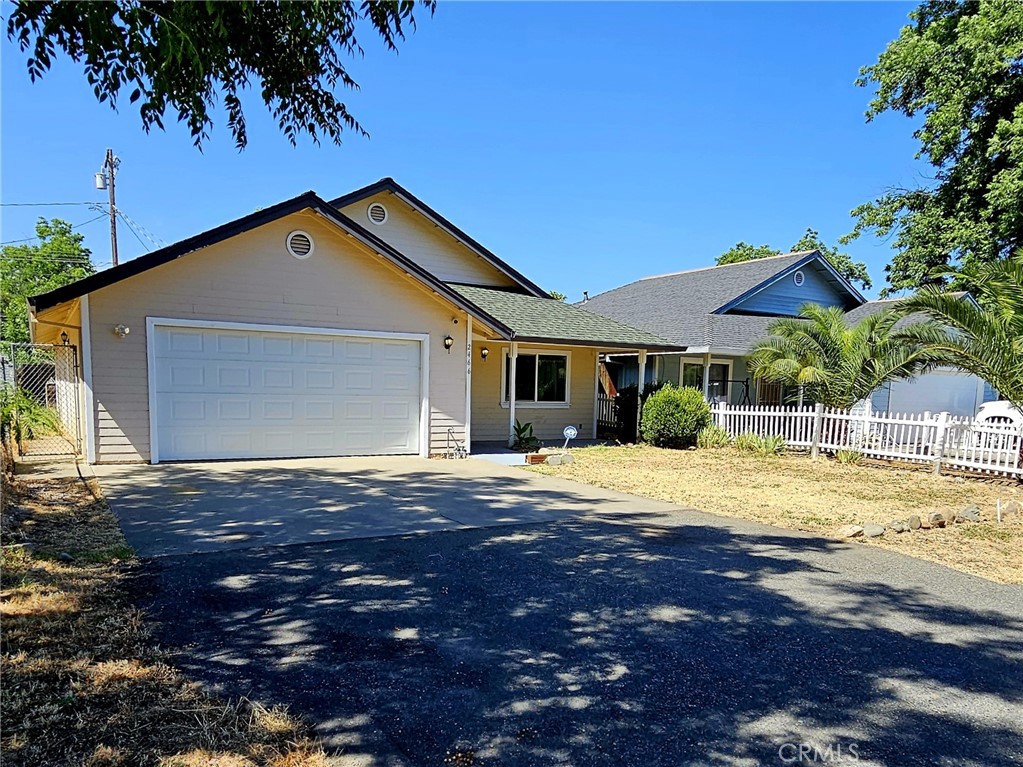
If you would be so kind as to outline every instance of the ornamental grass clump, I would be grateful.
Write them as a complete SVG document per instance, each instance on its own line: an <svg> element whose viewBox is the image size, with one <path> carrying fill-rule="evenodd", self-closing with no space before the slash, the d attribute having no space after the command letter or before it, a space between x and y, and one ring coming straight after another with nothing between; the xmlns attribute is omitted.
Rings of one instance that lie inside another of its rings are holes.
<svg viewBox="0 0 1023 767"><path fill-rule="evenodd" d="M700 391L691 387L678 388L669 384L649 396L643 406L641 424L641 433L644 440L657 447L683 448L695 446L698 434L710 424L711 416L709 406Z"/></svg>

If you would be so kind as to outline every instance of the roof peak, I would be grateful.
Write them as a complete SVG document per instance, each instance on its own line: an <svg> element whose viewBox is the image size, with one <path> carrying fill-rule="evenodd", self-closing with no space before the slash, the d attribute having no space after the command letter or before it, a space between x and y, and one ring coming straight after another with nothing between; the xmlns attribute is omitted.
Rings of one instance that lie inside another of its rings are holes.
<svg viewBox="0 0 1023 767"><path fill-rule="evenodd" d="M766 261L776 259L800 256L807 256L820 251L815 250L797 251L793 251L785 253L781 253L774 256L764 257L726 264L718 264L690 269L643 277L636 280L636 282L657 279L715 269L721 269Z"/></svg>

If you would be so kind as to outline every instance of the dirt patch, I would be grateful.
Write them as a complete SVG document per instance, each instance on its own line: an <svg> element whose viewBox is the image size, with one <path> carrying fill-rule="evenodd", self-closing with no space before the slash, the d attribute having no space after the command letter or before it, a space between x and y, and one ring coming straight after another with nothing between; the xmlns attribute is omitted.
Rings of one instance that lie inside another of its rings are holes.
<svg viewBox="0 0 1023 767"><path fill-rule="evenodd" d="M579 448L573 451L575 463L559 467L540 466L528 469L729 516L827 535L846 524L885 523L914 514L924 516L935 511L959 510L974 503L980 510L981 522L900 534L888 531L881 538L862 540L865 545L883 546L1003 583L1023 584L1023 524L1018 518L996 525L996 500L1023 500L1020 485L933 475L927 471L840 464L825 458L812 460L804 456L755 457L730 448L677 451L638 446Z"/></svg>
<svg viewBox="0 0 1023 767"><path fill-rule="evenodd" d="M157 650L144 615L133 606L130 585L140 570L108 507L92 486L77 480L16 481L6 501L0 598L4 728L1 743L5 765L182 765L309 767L326 764L325 757L303 726L283 710L266 708L245 700L225 702L207 694L176 671Z"/></svg>

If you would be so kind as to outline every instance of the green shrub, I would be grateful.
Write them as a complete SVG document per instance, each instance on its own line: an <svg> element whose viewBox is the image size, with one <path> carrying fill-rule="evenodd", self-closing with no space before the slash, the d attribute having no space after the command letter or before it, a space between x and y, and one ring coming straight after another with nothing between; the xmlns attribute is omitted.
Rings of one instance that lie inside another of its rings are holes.
<svg viewBox="0 0 1023 767"><path fill-rule="evenodd" d="M27 393L10 385L4 385L0 390L0 439L6 441L10 440L16 444L39 437L62 433L61 422L56 412L38 403Z"/></svg>
<svg viewBox="0 0 1023 767"><path fill-rule="evenodd" d="M756 452L760 439L758 435L750 433L743 433L736 436L733 445L739 450L745 452Z"/></svg>
<svg viewBox="0 0 1023 767"><path fill-rule="evenodd" d="M723 428L712 423L700 431L697 437L697 446L701 448L721 448L726 447L731 444L731 439L727 431Z"/></svg>
<svg viewBox="0 0 1023 767"><path fill-rule="evenodd" d="M531 422L523 424L516 419L514 427L514 440L511 449L522 452L535 452L541 445L541 441L534 436L533 426Z"/></svg>
<svg viewBox="0 0 1023 767"><path fill-rule="evenodd" d="M863 457L863 454L856 450L845 448L837 451L835 457L838 462L842 464L853 465L859 464Z"/></svg>
<svg viewBox="0 0 1023 767"><path fill-rule="evenodd" d="M784 450L787 443L784 437L780 435L761 436L750 433L745 433L737 436L734 441L735 447L742 451L752 453L760 457L767 457L781 454Z"/></svg>
<svg viewBox="0 0 1023 767"><path fill-rule="evenodd" d="M780 455L785 449L787 445L786 439L780 435L769 435L771 436L760 437L756 452L758 456L764 457Z"/></svg>
<svg viewBox="0 0 1023 767"><path fill-rule="evenodd" d="M631 384L617 389L616 401L618 412L619 429L616 438L623 442L634 442L638 440L636 431L639 388L637 384ZM667 385L667 381L653 381L644 385L642 396L643 403L655 392Z"/></svg>
<svg viewBox="0 0 1023 767"><path fill-rule="evenodd" d="M710 424L710 409L701 392L693 387L678 388L669 384L647 397L642 412L641 432L645 441L659 447L682 448L694 445L701 430Z"/></svg>

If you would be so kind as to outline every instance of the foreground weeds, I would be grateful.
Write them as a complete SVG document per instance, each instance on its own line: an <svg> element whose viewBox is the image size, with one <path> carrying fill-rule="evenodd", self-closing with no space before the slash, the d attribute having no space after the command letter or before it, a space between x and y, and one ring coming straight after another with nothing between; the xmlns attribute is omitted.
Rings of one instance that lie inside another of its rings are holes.
<svg viewBox="0 0 1023 767"><path fill-rule="evenodd" d="M310 767L327 764L324 756L299 723L282 710L265 708L245 700L225 702L205 693L169 665L156 648L144 615L132 603L140 566L95 487L78 480L45 480L17 483L6 499L0 598L3 732L1 744L3 765L87 766L150 765L189 767Z"/></svg>

